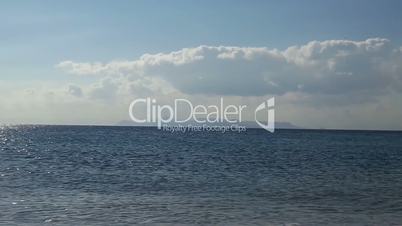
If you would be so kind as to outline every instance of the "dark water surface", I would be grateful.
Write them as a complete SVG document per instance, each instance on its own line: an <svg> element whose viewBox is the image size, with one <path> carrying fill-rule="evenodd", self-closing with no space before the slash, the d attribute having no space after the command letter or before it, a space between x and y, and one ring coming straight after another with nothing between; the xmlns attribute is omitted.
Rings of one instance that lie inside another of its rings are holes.
<svg viewBox="0 0 402 226"><path fill-rule="evenodd" d="M402 225L402 133L394 132L300 130L278 130L273 135L263 130L249 130L244 133L171 133L160 131L155 128L68 126L16 126L0 128L0 225L132 225L136 224L153 225Z"/></svg>

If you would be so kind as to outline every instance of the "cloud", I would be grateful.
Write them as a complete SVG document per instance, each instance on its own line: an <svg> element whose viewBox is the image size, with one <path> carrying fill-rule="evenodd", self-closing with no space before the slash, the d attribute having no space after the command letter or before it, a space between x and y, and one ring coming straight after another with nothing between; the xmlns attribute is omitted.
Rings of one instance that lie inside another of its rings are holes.
<svg viewBox="0 0 402 226"><path fill-rule="evenodd" d="M103 67L101 63L75 63L71 61L64 61L55 66L59 68L65 69L70 73L74 74L83 75L97 74L102 72L103 71Z"/></svg>
<svg viewBox="0 0 402 226"><path fill-rule="evenodd" d="M83 92L81 88L79 86L70 84L71 85L68 85L67 89L67 93L68 93L73 96L80 97L84 96L83 95Z"/></svg>
<svg viewBox="0 0 402 226"><path fill-rule="evenodd" d="M185 94L227 95L248 96L275 95L284 95L290 93L298 93L312 95L346 95L373 96L380 95L385 92L394 91L400 92L402 85L402 52L400 48L394 48L388 39L373 38L362 41L341 40L313 41L301 46L293 46L281 51L276 49L243 47L213 46L201 46L193 48L186 48L170 53L145 54L138 59L130 61L114 61L107 63L82 63L70 61L61 62L56 66L72 74L110 76L143 88L151 80L157 80Z"/></svg>
<svg viewBox="0 0 402 226"><path fill-rule="evenodd" d="M100 81L89 88L89 96L94 99L99 99L110 100L114 99L116 95L119 88L119 83L114 80L110 78L104 78L100 80Z"/></svg>
<svg viewBox="0 0 402 226"><path fill-rule="evenodd" d="M70 74L91 77L79 83L80 77L74 78L75 85L61 85L62 95L55 89L28 89L35 94L30 95L34 108L49 109L54 112L58 103L62 103L57 120L70 117L63 114L67 107L74 108L77 113L70 121L102 123L106 121L112 123L127 118L127 107L132 100L139 97L154 97L162 104L168 104L175 98L186 98L197 104L213 104L222 95L228 103L237 105L246 104L252 109L268 97L275 95L278 121L289 121L297 125L308 128L370 128L381 129L402 128L399 118L402 112L402 105L399 101L402 97L402 47L394 46L390 40L379 38L372 38L363 41L343 40L312 41L300 46L291 46L282 50L265 47L203 46L182 49L173 52L152 54L147 53L136 59L105 62L78 62L70 60L59 63L56 67ZM245 111L246 120L253 120L254 112ZM17 106L14 102L2 107L7 111L6 106ZM23 104L26 98L21 96L20 101ZM97 119L90 117L95 111ZM92 85L85 82L95 80ZM39 115L34 119L45 116Z"/></svg>
<svg viewBox="0 0 402 226"><path fill-rule="evenodd" d="M106 102L105 99L95 99L90 95L92 90L96 90L97 86L93 85L87 86L83 84L77 85L52 82L37 81L21 82L22 83L5 82L0 80L0 109L1 113L0 118L0 124L29 124L33 123L44 124L113 124L127 117L127 103L121 103L119 100Z"/></svg>

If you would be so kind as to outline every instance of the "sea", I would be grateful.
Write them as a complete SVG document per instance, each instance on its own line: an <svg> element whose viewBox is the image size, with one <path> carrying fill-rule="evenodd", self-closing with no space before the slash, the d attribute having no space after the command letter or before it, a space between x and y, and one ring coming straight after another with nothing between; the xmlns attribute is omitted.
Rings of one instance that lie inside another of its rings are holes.
<svg viewBox="0 0 402 226"><path fill-rule="evenodd" d="M276 130L274 134L261 129L249 129L244 132L199 132L173 133L149 127L75 126L4 126L0 128L0 225L210 225L282 225L286 226L307 225L402 225L402 132L381 131L303 130Z"/></svg>

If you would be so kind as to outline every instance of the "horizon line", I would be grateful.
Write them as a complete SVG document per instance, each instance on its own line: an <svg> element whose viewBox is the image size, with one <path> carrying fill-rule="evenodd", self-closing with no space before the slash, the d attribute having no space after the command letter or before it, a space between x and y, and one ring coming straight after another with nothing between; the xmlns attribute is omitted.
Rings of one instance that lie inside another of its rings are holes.
<svg viewBox="0 0 402 226"><path fill-rule="evenodd" d="M106 124L53 124L41 123L11 124L6 124L0 123L0 128L2 127L23 126L64 126L81 127L85 126L90 127L140 127L153 128L157 128L157 126L149 125L128 125ZM320 131L352 131L350 132L356 131L365 132L363 131L372 132L402 132L402 129L350 129L342 128L344 129L338 128L275 128L275 130L305 130L309 131L313 130ZM249 127L247 129L265 130L262 128L257 128Z"/></svg>

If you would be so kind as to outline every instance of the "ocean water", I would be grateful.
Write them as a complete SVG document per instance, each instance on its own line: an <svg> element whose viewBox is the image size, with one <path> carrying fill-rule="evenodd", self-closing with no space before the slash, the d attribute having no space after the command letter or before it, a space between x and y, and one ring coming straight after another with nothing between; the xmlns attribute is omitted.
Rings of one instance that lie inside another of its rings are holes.
<svg viewBox="0 0 402 226"><path fill-rule="evenodd" d="M127 127L63 126L19 126L0 128L0 225L203 225L402 225L402 132L346 131L302 130L278 130L273 134L255 128L243 133L196 132L190 133L171 133L160 131L155 128Z"/></svg>

